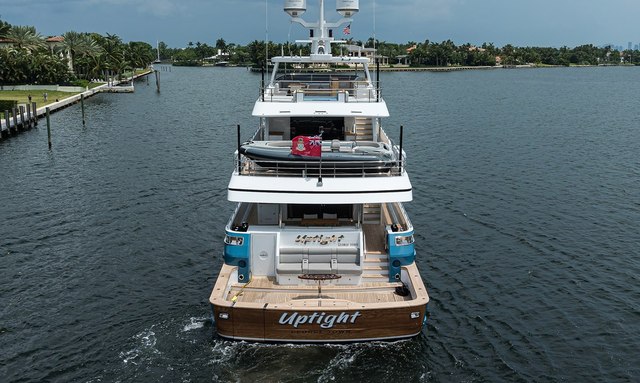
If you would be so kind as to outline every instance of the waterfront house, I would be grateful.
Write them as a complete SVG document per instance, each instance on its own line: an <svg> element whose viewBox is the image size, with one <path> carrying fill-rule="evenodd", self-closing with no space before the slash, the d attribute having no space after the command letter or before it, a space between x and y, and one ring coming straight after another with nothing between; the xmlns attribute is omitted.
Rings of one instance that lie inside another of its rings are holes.
<svg viewBox="0 0 640 383"><path fill-rule="evenodd" d="M389 58L386 56L378 55L376 48L368 48L357 45L349 44L345 46L347 50L348 56L353 57L363 57L368 58L371 64L375 64L377 58L381 64L379 65L388 66L389 64Z"/></svg>

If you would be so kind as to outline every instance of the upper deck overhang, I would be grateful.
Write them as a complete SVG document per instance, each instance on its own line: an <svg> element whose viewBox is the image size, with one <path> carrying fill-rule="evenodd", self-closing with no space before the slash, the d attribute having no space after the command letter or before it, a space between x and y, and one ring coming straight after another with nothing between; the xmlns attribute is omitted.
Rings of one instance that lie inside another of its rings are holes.
<svg viewBox="0 0 640 383"><path fill-rule="evenodd" d="M228 200L234 202L264 203L273 204L352 204L373 203L408 202L412 200L412 187L408 176L405 172L400 176L358 177L351 177L323 178L320 187L318 183L318 177L313 176L303 177L240 176L235 171L231 178L228 188Z"/></svg>
<svg viewBox="0 0 640 383"><path fill-rule="evenodd" d="M377 102L331 102L315 101L293 102L275 102L258 100L255 104L252 114L255 117L288 117L292 116L309 117L321 117L325 116L338 117L389 117L389 112L386 104L382 99Z"/></svg>
<svg viewBox="0 0 640 383"><path fill-rule="evenodd" d="M279 56L271 58L272 63L289 63L312 64L316 63L339 64L369 64L370 62L369 58L363 57L339 56L313 54L310 56Z"/></svg>

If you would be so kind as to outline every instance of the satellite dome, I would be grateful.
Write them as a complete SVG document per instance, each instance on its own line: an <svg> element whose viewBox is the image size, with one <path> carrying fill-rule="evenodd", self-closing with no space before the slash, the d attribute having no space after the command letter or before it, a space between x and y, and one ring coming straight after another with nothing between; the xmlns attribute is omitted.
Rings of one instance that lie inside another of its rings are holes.
<svg viewBox="0 0 640 383"><path fill-rule="evenodd" d="M298 17L302 15L307 10L306 4L306 0L285 0L284 11L292 17Z"/></svg>
<svg viewBox="0 0 640 383"><path fill-rule="evenodd" d="M359 10L359 0L336 0L336 8L337 12L341 14L344 17L350 17L356 14Z"/></svg>

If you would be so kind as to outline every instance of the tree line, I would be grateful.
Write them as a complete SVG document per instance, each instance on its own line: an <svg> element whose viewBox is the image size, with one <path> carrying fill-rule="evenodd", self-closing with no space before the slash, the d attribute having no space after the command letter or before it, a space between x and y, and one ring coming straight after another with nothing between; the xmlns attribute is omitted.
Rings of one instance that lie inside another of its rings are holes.
<svg viewBox="0 0 640 383"><path fill-rule="evenodd" d="M84 84L93 79L104 79L110 76L121 76L125 71L147 67L156 57L155 49L146 42L123 42L121 38L113 34L85 33L70 31L63 34L61 41L49 42L32 26L13 26L0 19L0 38L4 43L0 51L0 84ZM590 44L576 47L519 47L508 44L499 48L489 42L476 47L468 43L459 45L450 40L435 42L427 40L423 42L391 43L370 38L366 41L349 39L348 44L369 48L376 47L378 55L387 57L390 64L407 63L412 66L470 66L517 65L531 64L538 65L640 65L640 50L618 50L611 46L598 47ZM283 55L306 55L310 53L308 45L268 42L255 40L245 45L229 43L220 37L213 46L199 42L190 42L183 48L170 48L163 41L159 45L160 59L179 65L199 66L207 62L224 61L237 65L263 66L268 57ZM333 54L347 54L342 46L333 46Z"/></svg>
<svg viewBox="0 0 640 383"><path fill-rule="evenodd" d="M378 55L387 57L391 65L406 62L415 67L432 66L493 66L497 64L508 65L527 65L525 64L564 66L579 65L614 65L627 64L640 65L640 50L618 50L611 46L600 47L590 44L578 46L573 48L565 47L558 48L550 47L519 47L509 44L498 48L492 43L487 43L477 46L467 43L458 46L451 40L436 42L427 40L423 42L391 43L370 38L366 41L349 39L348 44L357 45L367 48L376 48ZM226 53L225 60L232 64L260 66L265 62L265 55L272 57L282 55L309 55L309 46L284 43L266 42L256 40L245 45L227 44L223 38L217 40L214 47L200 42L189 42L185 48L169 48L165 42L160 43L160 55L163 60L170 61L177 65L202 65L207 59L216 56L218 51ZM345 53L339 46L333 46L334 54Z"/></svg>
<svg viewBox="0 0 640 383"><path fill-rule="evenodd" d="M146 68L155 58L155 51L151 45L145 42L123 42L121 38L112 34L101 35L96 33L84 33L72 31L64 33L59 41L49 41L32 26L13 26L6 22L0 20L0 38L5 44L0 50L0 84L6 85L21 84L39 84L84 85L92 79L104 79L110 76L121 76L124 72L140 68Z"/></svg>

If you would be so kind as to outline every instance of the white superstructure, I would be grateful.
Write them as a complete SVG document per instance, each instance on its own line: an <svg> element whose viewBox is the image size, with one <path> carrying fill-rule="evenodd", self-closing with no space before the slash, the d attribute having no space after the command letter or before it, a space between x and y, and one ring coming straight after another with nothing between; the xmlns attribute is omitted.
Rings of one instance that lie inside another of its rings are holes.
<svg viewBox="0 0 640 383"><path fill-rule="evenodd" d="M402 143L393 141L383 129L383 119L389 116L389 112L369 69L367 58L333 56L331 46L344 42L334 39L331 30L351 21L347 17L335 23L325 22L324 0L320 0L320 20L312 24L299 18L307 9L306 1L285 1L285 10L294 21L313 31L305 42L311 44L311 55L272 57L274 69L269 81L261 89L252 114L259 119L259 127L250 141L241 143L239 136L234 168L228 188L228 199L238 205L226 228L224 265L210 301L219 322L218 334L236 339L314 341L330 335L334 341L386 339L416 335L424 319L428 296L415 266L414 230L402 203L412 201L412 187L406 169ZM376 324L342 333L281 333L283 321L298 314L296 307L326 305L351 310L352 319L374 324L380 317L378 310L383 309L401 317L395 328L379 329ZM359 1L337 1L337 12L346 17L359 11ZM314 286L331 289L331 299L318 291L317 298L310 298L307 292ZM252 320L265 326L257 336ZM279 323L267 323L273 315L281 315ZM254 312L243 321L244 312Z"/></svg>

